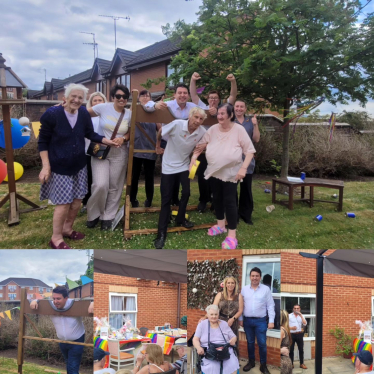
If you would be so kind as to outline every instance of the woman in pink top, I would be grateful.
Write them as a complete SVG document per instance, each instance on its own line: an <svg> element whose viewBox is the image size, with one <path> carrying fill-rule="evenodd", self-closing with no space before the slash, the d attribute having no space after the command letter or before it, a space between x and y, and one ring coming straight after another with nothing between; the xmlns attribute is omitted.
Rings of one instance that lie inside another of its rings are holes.
<svg viewBox="0 0 374 374"><path fill-rule="evenodd" d="M212 236L219 235L227 231L225 227L225 214L228 225L228 235L222 243L222 249L236 249L238 242L236 238L236 232L238 212L236 199L237 183L245 177L247 169L253 157L255 150L251 140L244 128L244 127L234 122L235 118L234 109L231 104L225 104L219 107L217 117L219 123L210 127L196 147L191 161L190 168L195 164L198 157L205 148L208 165L204 175L206 179L210 179L213 195L213 199L217 220L217 224L208 230L208 235ZM242 159L242 153L246 156L244 162Z"/></svg>

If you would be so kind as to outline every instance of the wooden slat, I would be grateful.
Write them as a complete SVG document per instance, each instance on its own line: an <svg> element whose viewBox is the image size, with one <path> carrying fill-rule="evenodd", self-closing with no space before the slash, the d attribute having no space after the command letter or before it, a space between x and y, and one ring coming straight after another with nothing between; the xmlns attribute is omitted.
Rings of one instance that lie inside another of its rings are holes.
<svg viewBox="0 0 374 374"><path fill-rule="evenodd" d="M24 315L27 320L32 326L36 332L39 336L41 338L43 338L42 334L40 332L37 328L33 321L29 318L27 314L24 314Z"/></svg>
<svg viewBox="0 0 374 374"><path fill-rule="evenodd" d="M208 223L210 224L205 224L197 225L190 229L189 229L182 227L172 227L167 229L167 233L174 232L180 232L196 230L203 229L208 229L217 223ZM153 229L147 229L133 230L129 230L125 231L125 238L129 239L130 238L134 235L143 235L156 234L158 231L157 227Z"/></svg>
<svg viewBox="0 0 374 374"><path fill-rule="evenodd" d="M43 338L29 336L25 336L22 338L30 340L46 341L49 342L64 343L68 344L84 346L93 348L93 343L90 344L86 343L82 343L78 342L61 340L57 339Z"/></svg>
<svg viewBox="0 0 374 374"><path fill-rule="evenodd" d="M19 329L18 344L18 351L17 356L18 374L22 374L23 357L24 349L24 341L23 337L25 333L26 320L25 317L25 307L27 303L27 300L26 289L21 289L21 294L20 315Z"/></svg>
<svg viewBox="0 0 374 374"><path fill-rule="evenodd" d="M38 309L36 310L30 308L30 305L27 301L25 304L25 312L23 313L32 314L62 316L73 316L92 317L93 314L88 313L88 308L91 302L90 300L81 300L75 301L73 305L69 310L65 311L55 311L50 305L48 300L40 300L38 304Z"/></svg>

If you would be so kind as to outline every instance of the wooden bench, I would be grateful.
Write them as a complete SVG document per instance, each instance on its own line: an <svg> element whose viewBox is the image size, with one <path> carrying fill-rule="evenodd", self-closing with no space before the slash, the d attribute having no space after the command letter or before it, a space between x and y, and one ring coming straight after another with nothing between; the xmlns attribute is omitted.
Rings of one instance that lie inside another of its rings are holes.
<svg viewBox="0 0 374 374"><path fill-rule="evenodd" d="M321 202L330 203L338 205L337 211L342 211L343 205L343 196L344 182L337 180L332 180L316 178L307 178L302 182L292 182L285 178L272 178L272 200L273 204L278 202L279 203L288 206L288 209L293 210L293 203L303 201L307 202L312 209L314 202ZM324 200L318 200L314 199L314 187L323 187L338 190L338 201ZM288 201L284 200L276 201L276 190L277 184L287 186L289 196ZM301 199L294 199L294 188L301 187ZM309 198L305 198L305 186L310 188Z"/></svg>

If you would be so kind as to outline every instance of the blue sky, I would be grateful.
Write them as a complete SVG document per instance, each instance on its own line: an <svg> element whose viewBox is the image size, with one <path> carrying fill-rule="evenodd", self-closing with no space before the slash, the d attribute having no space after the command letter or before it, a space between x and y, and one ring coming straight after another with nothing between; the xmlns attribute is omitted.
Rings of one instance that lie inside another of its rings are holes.
<svg viewBox="0 0 374 374"><path fill-rule="evenodd" d="M64 78L92 67L93 59L93 51L92 46L82 44L92 42L92 36L78 33L82 31L95 33L98 45L100 58L111 60L114 53L114 30L113 21L109 18L99 17L100 14L130 17L130 21L124 20L117 20L117 47L134 51L152 44L165 38L161 31L161 26L182 19L189 23L197 20L196 14L203 0L194 0L190 1L182 0L108 0L104 1L64 0L59 1L41 0L1 0L1 24L6 26L7 33L0 32L0 50L7 63L24 81L30 89L41 89L44 82L44 73L43 69L47 69L47 80L54 78ZM322 113L340 112L344 110L362 110L357 103L352 103L348 106L342 105L333 106L325 102L319 108ZM374 116L374 101L367 103L366 110ZM374 4L370 3L363 11L364 14L374 11Z"/></svg>
<svg viewBox="0 0 374 374"><path fill-rule="evenodd" d="M17 250L12 249L8 250L0 250L0 281L12 277L26 277L38 279L51 286L55 283L60 284L65 284L65 276L72 280L78 280L80 276L84 274L87 268L88 257L85 250L46 250L42 249L38 250Z"/></svg>

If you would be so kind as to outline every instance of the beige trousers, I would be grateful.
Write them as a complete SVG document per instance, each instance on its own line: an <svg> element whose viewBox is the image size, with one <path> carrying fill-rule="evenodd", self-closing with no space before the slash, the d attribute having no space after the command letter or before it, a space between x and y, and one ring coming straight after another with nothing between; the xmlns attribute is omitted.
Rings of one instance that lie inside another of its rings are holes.
<svg viewBox="0 0 374 374"><path fill-rule="evenodd" d="M102 160L94 157L91 158L92 176L93 181L91 189L92 193L87 204L87 218L89 222L99 217L102 220L110 220L114 219L119 207L120 202L125 181L128 161L128 147L126 143L119 148L112 147L106 159Z"/></svg>

